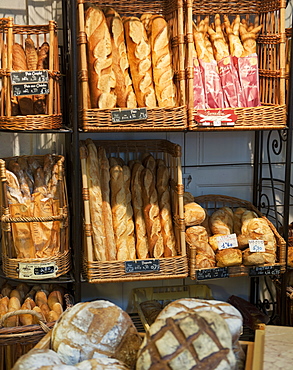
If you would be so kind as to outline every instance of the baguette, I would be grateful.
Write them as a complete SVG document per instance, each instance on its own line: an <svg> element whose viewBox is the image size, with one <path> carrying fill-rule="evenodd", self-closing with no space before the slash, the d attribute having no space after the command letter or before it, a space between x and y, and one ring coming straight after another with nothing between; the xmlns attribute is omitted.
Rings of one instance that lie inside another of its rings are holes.
<svg viewBox="0 0 293 370"><path fill-rule="evenodd" d="M114 89L115 93L117 97L117 107L137 108L137 104L135 95L132 84L132 81L129 74L129 65L126 48L124 37L124 31L123 24L122 20L117 12L112 8L106 8L104 12L111 37L112 51L112 67L115 75L116 81L116 85Z"/></svg>
<svg viewBox="0 0 293 370"><path fill-rule="evenodd" d="M13 296L9 299L8 306L8 312L13 312L18 310L21 308L21 304L18 297L14 296ZM14 327L19 325L19 318L17 315L9 317L5 320L4 325L6 327Z"/></svg>
<svg viewBox="0 0 293 370"><path fill-rule="evenodd" d="M157 191L155 186L154 175L150 169L146 168L142 172L141 178L142 178L142 190L143 199L144 215L146 226L149 247L149 251L150 257L159 258L163 256L164 252L164 247L162 234L161 230L160 213L160 208L159 210Z"/></svg>
<svg viewBox="0 0 293 370"><path fill-rule="evenodd" d="M127 240L127 244L129 252L129 256L131 260L136 259L136 249L135 244L134 229L133 214L133 210L131 202L131 193L130 189L131 173L130 168L127 166L123 166L123 174L125 191L126 213L126 226Z"/></svg>
<svg viewBox="0 0 293 370"><path fill-rule="evenodd" d="M28 69L27 64L25 51L23 47L23 46L18 43L14 43L12 46L12 66L13 70L18 71L25 71Z"/></svg>
<svg viewBox="0 0 293 370"><path fill-rule="evenodd" d="M167 23L162 15L154 15L151 20L150 24L151 44L151 51L153 74L156 96L159 107L174 107L176 104L176 88L173 82L173 78L174 74L173 69L171 52L169 39L170 39Z"/></svg>
<svg viewBox="0 0 293 370"><path fill-rule="evenodd" d="M60 303L61 305L63 304L63 300L61 292L57 290L53 291L49 294L47 299L47 303L51 311L52 309L53 311L53 307L55 303Z"/></svg>
<svg viewBox="0 0 293 370"><path fill-rule="evenodd" d="M37 51L35 47L34 41L28 36L25 40L25 51L27 66L28 70L35 70L37 69L38 59L38 55Z"/></svg>
<svg viewBox="0 0 293 370"><path fill-rule="evenodd" d="M32 325L33 323L33 316L30 314L23 314L19 315L19 321L21 325ZM32 310L32 309L31 305L29 301L26 301L22 304L21 309L22 310Z"/></svg>
<svg viewBox="0 0 293 370"><path fill-rule="evenodd" d="M136 17L126 17L123 21L125 32L125 37L130 68L133 84L138 106L141 107L154 108L157 104L153 82L152 71L151 52L150 47L145 29L141 21Z"/></svg>
<svg viewBox="0 0 293 370"><path fill-rule="evenodd" d="M34 311L38 312L41 317L43 321L46 321L46 319L40 307L39 306L35 306L33 309L33 311ZM39 324L39 319L35 316L33 316L33 324Z"/></svg>
<svg viewBox="0 0 293 370"><path fill-rule="evenodd" d="M140 163L134 163L132 170L131 183L131 189L132 201L134 216L135 224L136 246L136 251L138 259L145 259L149 257L148 244L146 228L143 212L142 187L141 176L142 170L143 172L144 166Z"/></svg>
<svg viewBox="0 0 293 370"><path fill-rule="evenodd" d="M36 305L40 307L44 304L47 304L47 296L45 292L41 290L39 291L37 291L35 295L35 301Z"/></svg>
<svg viewBox="0 0 293 370"><path fill-rule="evenodd" d="M53 305L52 310L57 314L58 318L60 317L63 312L63 308L60 302L57 302Z"/></svg>
<svg viewBox="0 0 293 370"><path fill-rule="evenodd" d="M50 47L48 43L46 42L44 42L39 49L38 52L37 70L49 69L49 53Z"/></svg>
<svg viewBox="0 0 293 370"><path fill-rule="evenodd" d="M238 14L235 18L232 25L230 23L229 19L227 15L224 15L224 22L226 33L228 37L229 43L230 52L231 56L239 57L243 54L244 50L244 49L239 36L240 22L240 17Z"/></svg>
<svg viewBox="0 0 293 370"><path fill-rule="evenodd" d="M104 14L100 8L92 4L87 10L85 14L85 30L87 37L88 70L89 76L90 96L92 108L100 108L104 109L108 108L112 108L116 106L116 96L113 90L116 85L115 75L112 66L112 53L111 40L109 31Z"/></svg>
<svg viewBox="0 0 293 370"><path fill-rule="evenodd" d="M241 56L241 57L245 57L256 53L256 39L258 35L258 34L262 28L262 24L248 31L245 26L241 23L240 24L240 36L243 46L244 50Z"/></svg>

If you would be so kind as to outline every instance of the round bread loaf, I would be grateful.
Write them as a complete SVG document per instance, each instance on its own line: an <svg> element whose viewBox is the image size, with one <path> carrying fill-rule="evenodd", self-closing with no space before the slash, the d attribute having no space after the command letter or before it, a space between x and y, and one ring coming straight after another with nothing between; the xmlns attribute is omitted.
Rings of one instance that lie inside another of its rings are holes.
<svg viewBox="0 0 293 370"><path fill-rule="evenodd" d="M79 370L129 370L129 368L119 360L110 358L104 356L100 356L100 357L94 359L86 360L76 365L76 369Z"/></svg>
<svg viewBox="0 0 293 370"><path fill-rule="evenodd" d="M142 345L139 351L136 367L137 370L149 370L170 369L174 370L209 369L228 370L235 368L236 360L232 348L232 340L230 331L226 322L219 314L211 311L200 311L192 313L184 312L178 313L172 317L166 317L163 319L157 319L150 327L145 337Z"/></svg>
<svg viewBox="0 0 293 370"><path fill-rule="evenodd" d="M232 337L233 343L239 340L239 336L241 335L242 331L243 319L241 314L235 307L228 303L216 300L209 300L190 298L183 298L172 302L167 305L160 313L157 317L157 320L161 319L165 319L173 316L180 312L187 312L191 314L195 312L202 311L210 311L214 312L218 314L223 318L224 318L230 330Z"/></svg>
<svg viewBox="0 0 293 370"><path fill-rule="evenodd" d="M50 349L32 349L27 353L23 355L18 359L14 365L13 370L40 370L43 366L56 365L61 366L63 363L57 353Z"/></svg>
<svg viewBox="0 0 293 370"><path fill-rule="evenodd" d="M117 359L121 361L131 368L135 367L136 355L141 343L141 339L129 315L119 307L109 301L101 300L91 302L79 303L75 305L69 310L64 312L53 328L52 335L52 349L58 353L64 363L71 365L102 355Z"/></svg>

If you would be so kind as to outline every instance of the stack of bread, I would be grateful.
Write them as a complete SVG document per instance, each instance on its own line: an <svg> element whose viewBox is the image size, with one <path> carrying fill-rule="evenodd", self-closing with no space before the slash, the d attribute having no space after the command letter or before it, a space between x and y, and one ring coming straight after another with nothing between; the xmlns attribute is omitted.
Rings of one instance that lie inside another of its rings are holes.
<svg viewBox="0 0 293 370"><path fill-rule="evenodd" d="M233 209L227 206L217 209L210 215L198 204L193 201L192 195L187 193L184 198L185 202L186 237L186 241L188 245L196 249L196 269L204 268L236 266L241 264L248 265L254 265L273 264L276 260L276 256L277 242L274 234L266 219L259 217L255 212L243 207L238 207ZM232 234L236 234L237 241L232 248L223 248L219 247L221 237ZM249 244L249 240L263 240L265 251L250 251ZM192 206L198 217L190 218L190 209Z"/></svg>
<svg viewBox="0 0 293 370"><path fill-rule="evenodd" d="M58 215L59 209L59 201L64 195L63 191L60 187L60 182L59 171L61 158L50 154L38 157L30 156L23 156L7 159L6 164L6 179L7 189L6 193L11 217L43 217L48 218ZM51 222L31 222L11 223L14 249L9 257L24 258L37 258L50 257L56 255L60 249L60 226L58 221Z"/></svg>
<svg viewBox="0 0 293 370"><path fill-rule="evenodd" d="M97 147L91 139L87 139L80 147L81 158L84 158L89 195L89 210L92 233L93 258L98 261L125 260L168 257L177 255L171 207L170 187L169 183L170 179L169 169L163 159L154 157L151 153L142 153L139 159L132 160L127 163L120 157L112 157L108 158L104 147Z"/></svg>
<svg viewBox="0 0 293 370"><path fill-rule="evenodd" d="M145 13L141 18L121 16L112 8L106 7L101 8L91 3L85 13L85 30L87 38L87 54L90 94L91 108L109 109L114 107L127 108L145 107L149 108L160 107L176 107L176 90L173 80L173 71L169 29L166 21L162 15Z"/></svg>
<svg viewBox="0 0 293 370"><path fill-rule="evenodd" d="M34 41L29 34L24 41L24 47L22 44L15 42L12 46L12 71L21 71L49 70L49 54L50 46L46 41L39 45L35 45ZM46 95L27 95L29 96L12 97L12 115L35 115L46 114L47 108ZM7 46L5 45L2 50L2 60L1 65L3 69L8 69L7 60Z"/></svg>
<svg viewBox="0 0 293 370"><path fill-rule="evenodd" d="M1 287L0 302L0 319L3 327L13 327L27 325L39 324L40 320L48 323L56 321L59 318L63 311L64 303L64 288L57 286L48 284L43 286L39 285L30 286L24 283L20 283L16 286L12 286L8 283L6 283ZM17 311L19 314L11 316L6 314ZM25 311L22 315L21 311Z"/></svg>

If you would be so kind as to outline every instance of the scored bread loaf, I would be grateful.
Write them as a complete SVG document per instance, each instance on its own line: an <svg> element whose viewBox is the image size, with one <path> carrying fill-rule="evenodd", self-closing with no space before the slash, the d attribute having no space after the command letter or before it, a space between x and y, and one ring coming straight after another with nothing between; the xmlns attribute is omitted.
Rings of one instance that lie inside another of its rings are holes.
<svg viewBox="0 0 293 370"><path fill-rule="evenodd" d="M197 203L193 201L192 202L186 203L184 205L184 213L185 225L188 226L199 225L204 221L206 217L206 213L204 209Z"/></svg>
<svg viewBox="0 0 293 370"><path fill-rule="evenodd" d="M60 370L62 369L62 364L64 364L56 352L50 349L39 349L33 348L28 352L21 356L16 362L13 367L14 370L38 370L46 366L50 366L57 365Z"/></svg>
<svg viewBox="0 0 293 370"><path fill-rule="evenodd" d="M158 203L158 197L153 173L149 168L145 168L142 172L142 189L144 212L149 248L150 256L155 258L159 258L163 256L164 252L164 247L162 234L161 227L160 215L160 211Z"/></svg>
<svg viewBox="0 0 293 370"><path fill-rule="evenodd" d="M25 40L25 51L27 66L28 70L35 70L37 69L38 57L37 51L35 47L34 41L28 36Z"/></svg>
<svg viewBox="0 0 293 370"><path fill-rule="evenodd" d="M115 88L116 82L115 75L112 66L112 55L111 38L104 14L100 8L92 4L91 3L85 14L85 30L87 37L88 72L89 76L90 95L92 108L101 108L103 109L116 107L116 96L113 90Z"/></svg>
<svg viewBox="0 0 293 370"><path fill-rule="evenodd" d="M157 174L156 178L157 183L158 201L160 212L161 227L163 239L164 247L164 257L172 257L177 255L176 247L176 243L173 225L173 222L171 208L171 198L169 188L169 184L170 176L169 171L164 161L160 161L157 170Z"/></svg>
<svg viewBox="0 0 293 370"><path fill-rule="evenodd" d="M233 214L232 210L227 207L221 207L221 208L213 212L209 219L210 224L210 228L213 234L221 234L228 235L232 233L233 231Z"/></svg>
<svg viewBox="0 0 293 370"><path fill-rule="evenodd" d="M122 20L117 12L112 8L103 9L106 19L107 24L110 32L111 37L112 51L112 67L115 75L116 81L116 85L114 89L117 97L117 107L137 108L137 104L135 95L132 84L132 81L129 74L129 65L126 47L124 37L124 29Z"/></svg>
<svg viewBox="0 0 293 370"><path fill-rule="evenodd" d="M50 47L48 43L49 42L44 42L40 47L38 51L38 57L37 68L38 70L49 69L49 53Z"/></svg>
<svg viewBox="0 0 293 370"><path fill-rule="evenodd" d="M134 163L132 168L131 181L131 186L132 204L133 208L135 225L136 243L136 251L138 259L144 259L149 257L148 243L147 236L146 226L144 218L143 208L142 189L142 185L141 176L143 169L144 171L144 166L140 163Z"/></svg>
<svg viewBox="0 0 293 370"><path fill-rule="evenodd" d="M13 70L17 70L24 71L28 69L27 66L26 55L23 46L18 43L14 43L12 46L12 66Z"/></svg>
<svg viewBox="0 0 293 370"><path fill-rule="evenodd" d="M159 107L174 107L176 104L176 88L173 82L173 74L172 57L170 45L170 37L167 23L162 15L154 15L150 21L150 30L151 50L153 74L156 96Z"/></svg>
<svg viewBox="0 0 293 370"><path fill-rule="evenodd" d="M236 248L230 248L228 249L218 250L216 254L216 259L218 268L219 267L234 266L241 265L242 263L242 253L240 249Z"/></svg>
<svg viewBox="0 0 293 370"><path fill-rule="evenodd" d="M127 245L129 253L129 258L132 259L136 259L136 249L135 242L134 229L133 214L133 210L131 200L131 192L130 188L131 176L131 172L129 167L125 165L123 167L123 178L124 178L123 182L125 190L126 213L126 229Z"/></svg>
<svg viewBox="0 0 293 370"><path fill-rule="evenodd" d="M138 106L141 107L153 108L157 106L153 82L152 71L151 52L146 32L142 22L136 17L125 17L123 21L125 32L125 37L130 68L133 84Z"/></svg>

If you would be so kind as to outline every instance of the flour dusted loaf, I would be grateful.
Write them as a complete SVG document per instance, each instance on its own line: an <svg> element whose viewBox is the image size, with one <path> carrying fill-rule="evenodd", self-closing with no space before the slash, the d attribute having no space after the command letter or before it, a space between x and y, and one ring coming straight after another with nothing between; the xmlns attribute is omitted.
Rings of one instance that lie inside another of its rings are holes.
<svg viewBox="0 0 293 370"><path fill-rule="evenodd" d="M16 362L13 367L13 370L38 370L44 366L55 365L61 366L63 363L61 359L58 354L54 351L50 349L32 349L27 353L21 356Z"/></svg>
<svg viewBox="0 0 293 370"><path fill-rule="evenodd" d="M142 345L139 351L136 368L137 370L160 369L165 369L170 368L174 370L209 369L235 369L236 359L232 349L232 345L231 334L228 326L224 319L217 313L210 311L199 311L194 313L184 312L180 312L171 317L159 318L152 324L147 332Z"/></svg>
<svg viewBox="0 0 293 370"><path fill-rule="evenodd" d="M101 355L120 360L127 365L131 370L135 367L136 355L141 343L141 339L129 315L116 305L108 301L100 300L91 302L79 303L75 305L69 310L65 311L53 328L52 335L52 349L56 351L64 363L71 365L76 364L82 361L94 358Z"/></svg>
<svg viewBox="0 0 293 370"><path fill-rule="evenodd" d="M129 370L129 369L125 364L120 361L116 359L110 358L103 356L96 357L98 358L83 361L77 364L75 368L77 369L75 370Z"/></svg>
<svg viewBox="0 0 293 370"><path fill-rule="evenodd" d="M192 226L199 225L205 220L206 216L205 210L197 203L193 201L184 204L184 213L185 225L188 226Z"/></svg>

